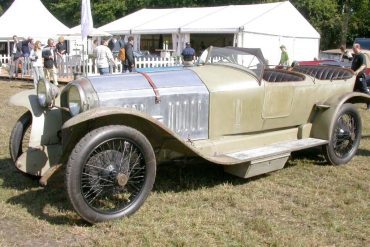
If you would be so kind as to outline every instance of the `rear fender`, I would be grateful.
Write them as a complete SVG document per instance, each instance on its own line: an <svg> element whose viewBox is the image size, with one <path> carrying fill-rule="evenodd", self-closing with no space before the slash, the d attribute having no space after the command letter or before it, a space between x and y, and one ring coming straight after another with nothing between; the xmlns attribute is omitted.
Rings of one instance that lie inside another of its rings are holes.
<svg viewBox="0 0 370 247"><path fill-rule="evenodd" d="M351 92L343 95L338 96L334 96L329 99L325 102L316 104L316 112L313 118L312 123L313 124L311 132L311 137L320 139L329 140L333 129L334 124L336 120L335 118L342 105L348 103L356 104L359 103L370 104L370 96L362 93L355 92Z"/></svg>

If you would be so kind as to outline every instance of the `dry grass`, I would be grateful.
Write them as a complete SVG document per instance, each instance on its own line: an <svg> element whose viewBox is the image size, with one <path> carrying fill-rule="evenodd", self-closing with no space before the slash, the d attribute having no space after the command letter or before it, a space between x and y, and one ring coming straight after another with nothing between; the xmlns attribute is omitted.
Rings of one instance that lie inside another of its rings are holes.
<svg viewBox="0 0 370 247"><path fill-rule="evenodd" d="M154 190L144 205L134 216L117 221L90 226L83 222L66 201L61 178L57 179L47 188L40 188L37 182L17 172L9 158L8 149L8 140L12 126L24 110L7 105L9 96L28 87L29 83L0 81L0 103L3 107L0 111L1 124L0 129L0 222L0 246L28 246L32 245L49 246L79 246L83 245L116 246L262 246L266 245L279 246L370 246L370 166L370 113L360 109L364 126L363 137L358 154L350 164L338 167L326 166L317 150L306 151L295 154L285 169L253 179L244 180L223 173L222 168L206 164L164 164L159 167Z"/></svg>

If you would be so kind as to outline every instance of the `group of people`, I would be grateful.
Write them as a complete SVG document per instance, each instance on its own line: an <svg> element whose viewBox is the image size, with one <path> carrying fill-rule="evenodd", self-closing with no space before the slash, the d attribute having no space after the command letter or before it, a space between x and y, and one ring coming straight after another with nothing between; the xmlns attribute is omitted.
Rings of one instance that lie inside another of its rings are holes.
<svg viewBox="0 0 370 247"><path fill-rule="evenodd" d="M116 36L109 40L107 39L103 39L100 45L98 45L94 48L93 53L95 61L99 74L102 75L110 74L118 65L116 60L120 60L122 67L122 72L124 73L129 72L133 72L135 69L134 44L134 37L130 35L126 44L122 39L118 39Z"/></svg>
<svg viewBox="0 0 370 247"><path fill-rule="evenodd" d="M63 70L65 60L65 56L67 52L67 47L63 36L59 37L57 44L52 38L49 38L45 47L44 48L40 40L35 41L32 37L22 41L21 42L15 34L13 37L13 45L11 49L11 64L9 74L11 79L18 76L19 67L21 67L21 75L22 77L28 73L31 67L35 89L40 79L46 78L51 81L56 85L58 85L57 71L58 67Z"/></svg>
<svg viewBox="0 0 370 247"><path fill-rule="evenodd" d="M118 65L116 61L119 60L122 65L122 73L130 72L135 71L134 41L134 37L130 35L126 43L118 37L114 37L108 41L108 39L103 39L100 45L97 45L95 40L95 47L93 51L96 66L100 75L110 74ZM183 62L184 66L190 66L193 64L195 57L195 50L191 47L190 42L186 42L186 46L182 52Z"/></svg>

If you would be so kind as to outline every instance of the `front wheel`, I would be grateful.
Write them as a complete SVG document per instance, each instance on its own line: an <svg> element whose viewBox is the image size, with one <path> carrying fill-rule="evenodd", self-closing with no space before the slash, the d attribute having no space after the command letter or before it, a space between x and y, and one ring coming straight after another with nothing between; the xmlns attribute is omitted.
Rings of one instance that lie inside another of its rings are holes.
<svg viewBox="0 0 370 247"><path fill-rule="evenodd" d="M146 137L135 129L124 126L115 125L98 128L90 132L79 141L73 150L69 158L66 169L66 188L69 200L78 214L88 222L93 223L115 219L130 215L137 211L147 198L154 184L156 173L156 161L153 149Z"/></svg>
<svg viewBox="0 0 370 247"><path fill-rule="evenodd" d="M337 114L330 138L329 139L329 143L323 147L323 152L327 161L332 165L339 165L347 163L351 160L356 153L360 143L361 134L362 130L361 118L356 108L351 104L344 104L341 108Z"/></svg>

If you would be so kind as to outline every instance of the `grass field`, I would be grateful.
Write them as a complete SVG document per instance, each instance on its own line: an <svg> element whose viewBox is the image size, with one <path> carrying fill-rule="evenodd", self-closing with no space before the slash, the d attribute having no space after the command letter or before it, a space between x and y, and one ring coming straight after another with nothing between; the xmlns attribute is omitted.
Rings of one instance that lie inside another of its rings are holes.
<svg viewBox="0 0 370 247"><path fill-rule="evenodd" d="M0 123L0 246L186 246L370 246L370 113L360 109L363 120L363 136L357 156L348 165L336 167L326 165L317 149L295 153L284 169L270 174L251 179L240 179L224 173L221 167L204 164L193 164L189 165L168 163L159 166L154 190L139 211L131 217L116 221L90 226L79 218L67 201L63 185L63 176L56 177L47 188L39 187L38 182L17 172L10 159L8 148L9 136L13 125L24 110L7 104L10 95L31 87L31 83L0 81Z"/></svg>

